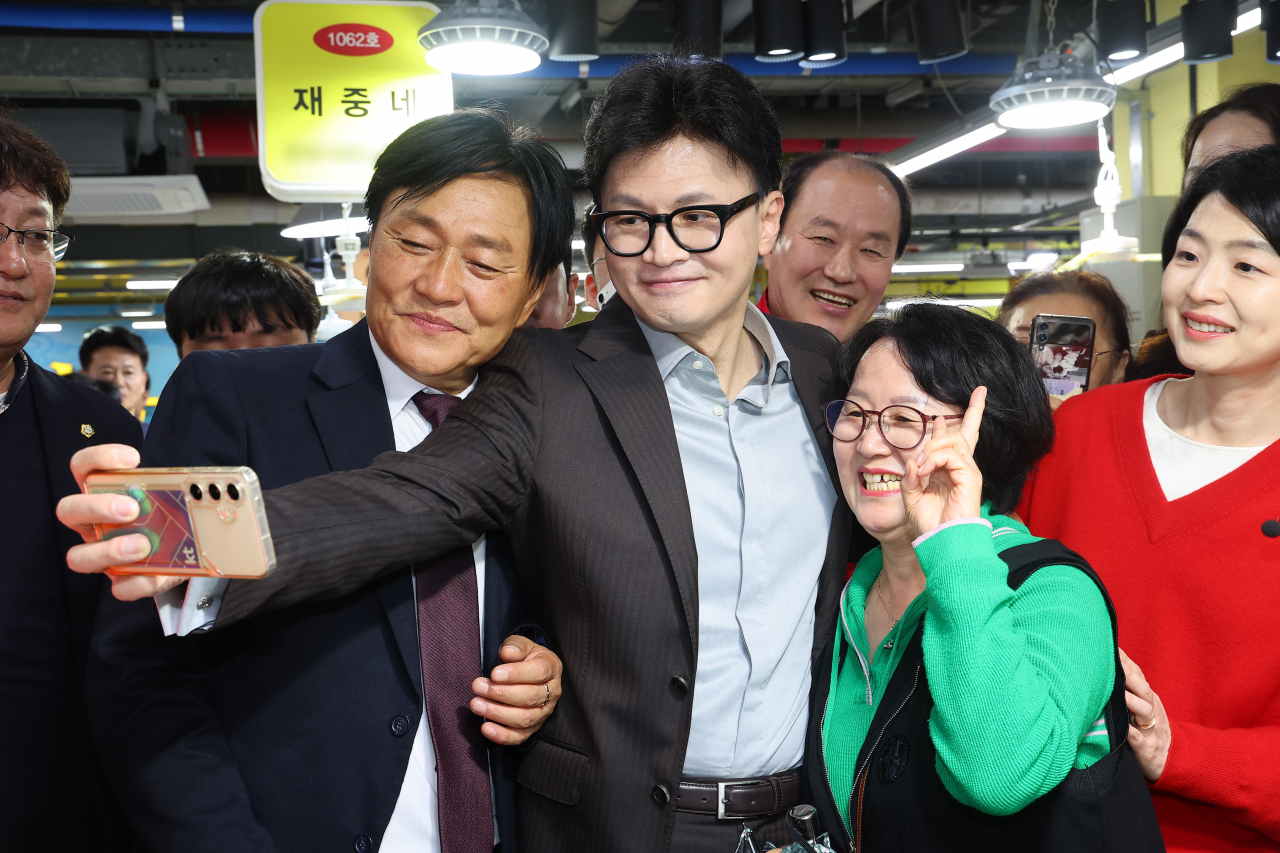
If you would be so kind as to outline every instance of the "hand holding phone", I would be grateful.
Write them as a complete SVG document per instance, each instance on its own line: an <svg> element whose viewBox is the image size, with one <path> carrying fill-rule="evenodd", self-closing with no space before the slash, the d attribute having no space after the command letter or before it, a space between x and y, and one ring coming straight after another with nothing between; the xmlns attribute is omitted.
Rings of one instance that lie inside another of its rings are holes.
<svg viewBox="0 0 1280 853"><path fill-rule="evenodd" d="M262 578L275 568L275 556L265 515L260 485L256 474L247 467L198 467L192 468L119 469L93 472L84 478L83 489L86 495L122 495L136 501L139 513L133 521L115 523L103 521L93 524L102 541L129 534L143 534L151 547L143 559L110 566L112 573L175 576L209 576L235 578Z"/></svg>

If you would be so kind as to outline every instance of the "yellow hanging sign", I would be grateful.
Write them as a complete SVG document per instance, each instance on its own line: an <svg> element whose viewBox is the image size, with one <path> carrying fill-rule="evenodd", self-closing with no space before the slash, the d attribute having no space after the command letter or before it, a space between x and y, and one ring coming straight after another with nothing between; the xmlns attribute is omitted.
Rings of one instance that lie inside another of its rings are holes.
<svg viewBox="0 0 1280 853"><path fill-rule="evenodd" d="M265 188L274 197L286 202L359 201L364 196L377 156L399 133L427 118L453 111L452 76L428 65L416 33L440 11L433 3L408 0L268 0L257 9L254 21L260 168Z"/></svg>

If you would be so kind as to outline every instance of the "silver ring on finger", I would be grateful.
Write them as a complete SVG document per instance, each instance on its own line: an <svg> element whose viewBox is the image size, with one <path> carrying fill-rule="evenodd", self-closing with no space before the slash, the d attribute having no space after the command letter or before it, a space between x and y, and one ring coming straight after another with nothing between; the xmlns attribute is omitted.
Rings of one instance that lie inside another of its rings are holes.
<svg viewBox="0 0 1280 853"><path fill-rule="evenodd" d="M550 692L549 687L545 682L543 685L546 692L546 697L539 707L544 707L550 702L551 696Z"/></svg>

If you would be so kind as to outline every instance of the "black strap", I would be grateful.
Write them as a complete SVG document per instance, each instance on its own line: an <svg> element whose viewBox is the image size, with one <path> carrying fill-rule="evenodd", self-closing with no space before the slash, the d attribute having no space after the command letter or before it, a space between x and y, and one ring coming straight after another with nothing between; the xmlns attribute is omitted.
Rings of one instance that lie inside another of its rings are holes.
<svg viewBox="0 0 1280 853"><path fill-rule="evenodd" d="M1040 568L1052 565L1072 566L1085 573L1097 586L1107 607L1111 623L1115 653L1115 682L1112 695L1104 712L1111 752L1128 739L1128 711L1125 699L1125 680L1123 667L1119 657L1117 617L1104 583L1083 557L1054 539L1044 539L1034 542L1011 547L998 554L1009 568L1007 583L1015 591Z"/></svg>

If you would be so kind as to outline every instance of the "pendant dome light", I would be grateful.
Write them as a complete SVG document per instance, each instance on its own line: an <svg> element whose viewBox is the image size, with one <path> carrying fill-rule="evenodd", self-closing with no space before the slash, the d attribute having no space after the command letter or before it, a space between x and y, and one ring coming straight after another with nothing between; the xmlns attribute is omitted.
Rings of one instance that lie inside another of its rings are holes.
<svg viewBox="0 0 1280 853"><path fill-rule="evenodd" d="M997 114L997 122L1004 127L1014 129L1051 129L1098 121L1110 112L1117 99L1116 89L1074 55L1057 53L1051 46L1041 57L1024 62L1017 73L990 97L990 106Z"/></svg>
<svg viewBox="0 0 1280 853"><path fill-rule="evenodd" d="M793 61L804 57L804 32L801 0L753 0L755 60L770 63Z"/></svg>
<svg viewBox="0 0 1280 853"><path fill-rule="evenodd" d="M1280 64L1280 0L1263 0L1262 4L1263 20L1263 25L1265 29L1265 39L1266 61L1271 64Z"/></svg>
<svg viewBox="0 0 1280 853"><path fill-rule="evenodd" d="M1188 64L1199 64L1218 61L1229 58L1233 55L1233 40L1232 33L1237 23L1237 8L1235 0L1191 0L1181 8L1181 22L1184 51L1183 61Z"/></svg>
<svg viewBox="0 0 1280 853"><path fill-rule="evenodd" d="M1146 0L1097 0L1097 19L1098 41L1101 54L1113 62L1126 62L1147 54L1146 21Z"/></svg>
<svg viewBox="0 0 1280 853"><path fill-rule="evenodd" d="M555 23L547 55L552 61L571 62L589 62L599 58L598 13L597 0L557 0L556 5L558 19Z"/></svg>
<svg viewBox="0 0 1280 853"><path fill-rule="evenodd" d="M958 0L915 0L910 9L910 20L915 39L917 56L921 64L937 63L959 57L969 52L963 13Z"/></svg>
<svg viewBox="0 0 1280 853"><path fill-rule="evenodd" d="M723 54L723 9L721 0L681 0L675 4L675 35L672 43L676 49L707 58L721 58Z"/></svg>
<svg viewBox="0 0 1280 853"><path fill-rule="evenodd" d="M457 74L490 76L516 74L531 70L540 64L540 54L548 48L549 40L544 30L523 12L518 0L459 0L454 5L444 10L418 31L418 42L427 52L426 62L437 69Z"/></svg>
<svg viewBox="0 0 1280 853"><path fill-rule="evenodd" d="M844 3L840 0L805 0L801 3L804 31L804 57L799 63L801 67L812 69L831 67L845 62L848 55L845 33Z"/></svg>

